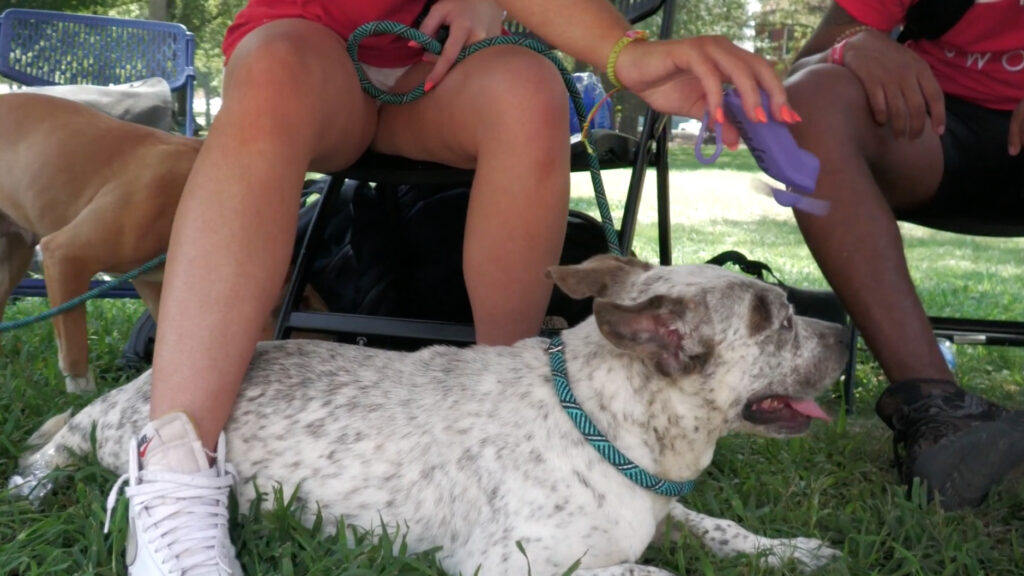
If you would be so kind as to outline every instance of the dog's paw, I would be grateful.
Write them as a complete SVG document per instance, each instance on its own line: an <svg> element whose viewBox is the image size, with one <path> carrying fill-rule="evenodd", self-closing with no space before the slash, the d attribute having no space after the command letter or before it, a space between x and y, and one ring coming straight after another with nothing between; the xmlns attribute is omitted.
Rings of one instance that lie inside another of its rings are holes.
<svg viewBox="0 0 1024 576"><path fill-rule="evenodd" d="M17 474L13 474L8 480L7 487L13 494L18 495L25 495L20 493L25 489L21 488L27 484L26 480L21 476Z"/></svg>
<svg viewBox="0 0 1024 576"><path fill-rule="evenodd" d="M15 473L8 479L7 486L8 494L13 497L22 498L27 498L33 506L38 506L44 496L52 490L53 486L53 480L45 475L41 476L29 473L26 477Z"/></svg>
<svg viewBox="0 0 1024 576"><path fill-rule="evenodd" d="M804 571L813 571L835 560L841 556L841 552L829 546L822 541L811 538L800 537L784 539L771 539L761 543L761 550L765 555L762 560L772 566L776 566L793 559Z"/></svg>
<svg viewBox="0 0 1024 576"><path fill-rule="evenodd" d="M92 374L91 373L86 376L79 376L65 375L66 392L74 394L85 394L95 392L96 388L95 382Z"/></svg>

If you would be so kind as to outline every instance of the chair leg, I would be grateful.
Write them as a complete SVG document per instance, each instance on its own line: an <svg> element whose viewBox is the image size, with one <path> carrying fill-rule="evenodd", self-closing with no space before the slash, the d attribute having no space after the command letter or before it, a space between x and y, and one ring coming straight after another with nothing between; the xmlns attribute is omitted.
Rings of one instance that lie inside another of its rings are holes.
<svg viewBox="0 0 1024 576"><path fill-rule="evenodd" d="M656 163L658 230L660 265L669 267L672 263L671 217L670 208L668 152L668 122L662 126L657 138Z"/></svg>
<svg viewBox="0 0 1024 576"><path fill-rule="evenodd" d="M291 333L291 324L290 319L293 312L297 311L298 303L306 286L306 273L309 261L318 240L324 237L324 230L329 219L329 215L336 213L338 204L342 197L341 189L346 179L332 176L324 192L319 201L311 223L302 243L281 308L274 335L274 340L287 339Z"/></svg>
<svg viewBox="0 0 1024 576"><path fill-rule="evenodd" d="M661 115L648 107L646 119L635 158L624 208L620 230L620 244L623 254L629 254L632 249L642 192L651 153L651 146L655 137L655 129Z"/></svg>
<svg viewBox="0 0 1024 576"><path fill-rule="evenodd" d="M848 415L853 413L856 360L857 340L858 334L855 326L851 321L850 325L849 344L849 356L844 375L843 392L843 398L845 410Z"/></svg>
<svg viewBox="0 0 1024 576"><path fill-rule="evenodd" d="M937 337L947 338L957 344L972 344L1010 346L1024 346L1024 322L1017 321L940 317L933 316L928 318Z"/></svg>

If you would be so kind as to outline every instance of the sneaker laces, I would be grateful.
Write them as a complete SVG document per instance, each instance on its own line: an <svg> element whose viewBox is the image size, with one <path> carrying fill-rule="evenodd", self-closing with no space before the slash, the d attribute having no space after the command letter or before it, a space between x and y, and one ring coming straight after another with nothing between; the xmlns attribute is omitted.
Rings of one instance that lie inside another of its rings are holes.
<svg viewBox="0 0 1024 576"><path fill-rule="evenodd" d="M173 573L187 574L232 572L224 556L233 556L228 535L228 499L230 490L235 484L238 475L229 463L195 474L182 474L163 471L138 470L133 459L129 472L119 477L108 496L104 533L108 532L113 510L122 487L132 506L137 510L136 518L138 532L144 532L154 545L154 551ZM132 482L133 476L138 478L138 482ZM188 572L202 567L199 572ZM218 468L224 471L218 475Z"/></svg>

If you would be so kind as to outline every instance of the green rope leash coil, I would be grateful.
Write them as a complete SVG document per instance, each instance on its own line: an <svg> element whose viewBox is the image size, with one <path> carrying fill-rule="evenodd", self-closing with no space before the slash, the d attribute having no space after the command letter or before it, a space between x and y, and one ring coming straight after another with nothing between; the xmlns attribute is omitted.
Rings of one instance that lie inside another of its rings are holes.
<svg viewBox="0 0 1024 576"><path fill-rule="evenodd" d="M425 94L422 84L405 93L396 94L383 91L371 83L365 74L358 59L358 45L365 37L387 34L395 35L417 42L427 51L435 55L440 54L442 46L437 40L416 29L396 22L379 21L362 25L353 32L347 44L347 50L354 64L361 88L368 94L380 102L390 104L405 104L416 100ZM581 95L571 74L563 65L554 51L539 41L526 37L513 35L489 38L466 46L458 54L456 63L481 50L493 46L507 45L522 46L540 54L556 66L570 95L574 110L582 127L588 114ZM165 262L167 255L161 255L133 270L60 305L37 315L9 322L0 322L0 334L46 320L76 307L148 272ZM613 254L622 256L618 234L615 228L600 173L600 166L589 133L585 138L588 153L588 166L609 251Z"/></svg>

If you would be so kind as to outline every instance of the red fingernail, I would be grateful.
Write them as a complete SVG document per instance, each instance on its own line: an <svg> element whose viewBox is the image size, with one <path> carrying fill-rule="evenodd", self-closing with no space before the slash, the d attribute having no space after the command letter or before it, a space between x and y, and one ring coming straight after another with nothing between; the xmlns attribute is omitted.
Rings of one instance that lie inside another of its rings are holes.
<svg viewBox="0 0 1024 576"><path fill-rule="evenodd" d="M783 120L787 123L792 124L796 123L800 121L799 117L793 109L787 105L783 105L780 109L780 114Z"/></svg>
<svg viewBox="0 0 1024 576"><path fill-rule="evenodd" d="M412 48L416 48L420 46L419 45L418 42L414 41L409 41L408 44L408 46Z"/></svg>
<svg viewBox="0 0 1024 576"><path fill-rule="evenodd" d="M802 117L800 117L798 113L790 108L791 109L789 109L796 123L802 122Z"/></svg>
<svg viewBox="0 0 1024 576"><path fill-rule="evenodd" d="M431 81L425 82L425 83L423 88L425 93L430 91L435 85L435 82Z"/></svg>
<svg viewBox="0 0 1024 576"><path fill-rule="evenodd" d="M720 124L724 124L725 122L724 109L718 106L714 113L714 118L716 122Z"/></svg>
<svg viewBox="0 0 1024 576"><path fill-rule="evenodd" d="M758 122L763 123L767 123L767 117L765 111L762 107L758 106L755 111L755 115Z"/></svg>

